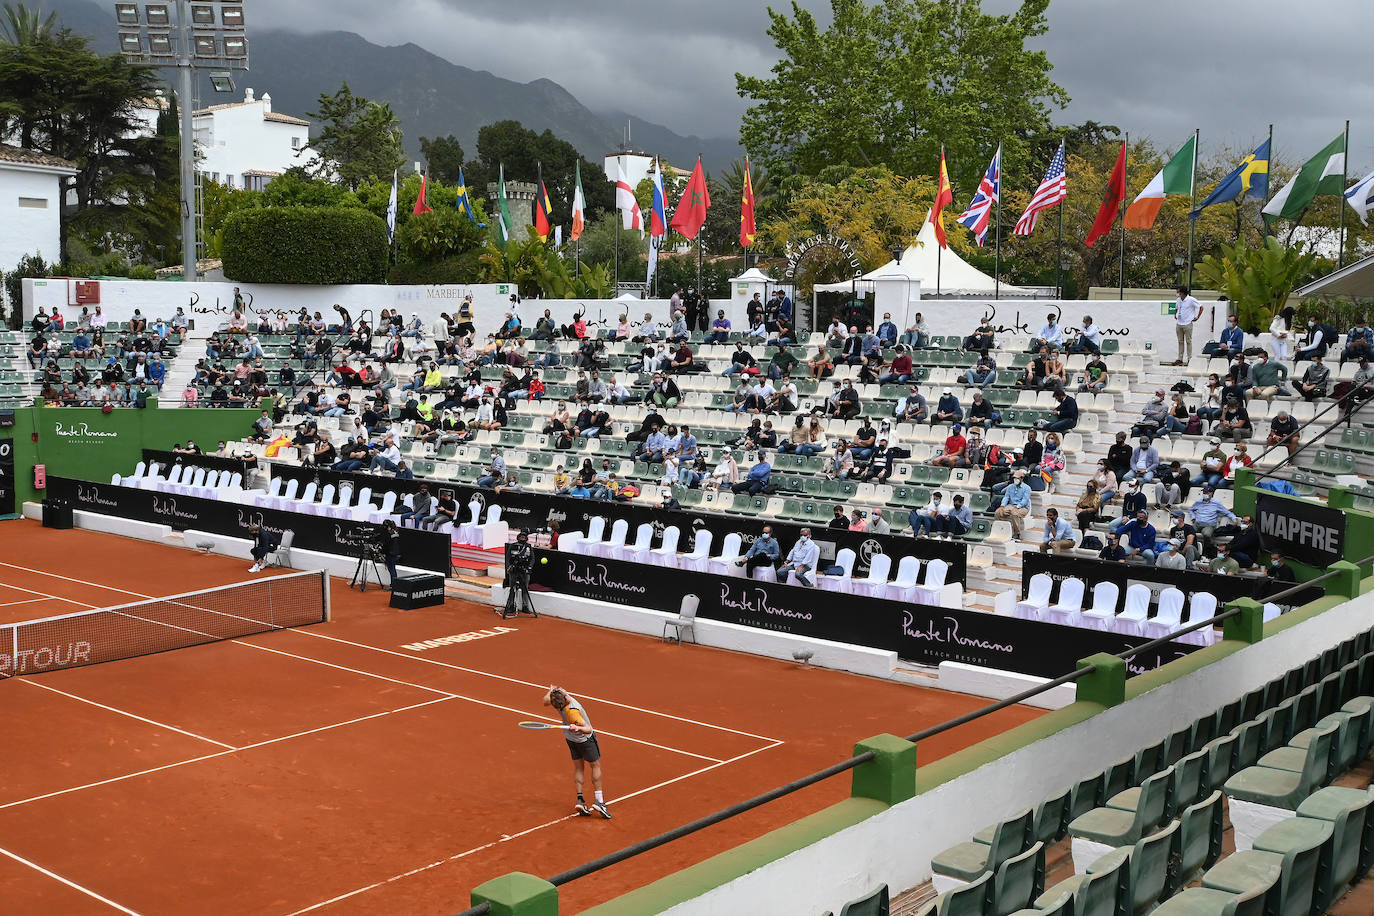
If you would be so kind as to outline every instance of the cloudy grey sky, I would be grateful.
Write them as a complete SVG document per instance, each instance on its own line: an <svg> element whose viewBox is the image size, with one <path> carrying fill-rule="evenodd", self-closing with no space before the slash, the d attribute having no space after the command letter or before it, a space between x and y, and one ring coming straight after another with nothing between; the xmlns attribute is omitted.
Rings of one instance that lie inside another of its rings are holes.
<svg viewBox="0 0 1374 916"><path fill-rule="evenodd" d="M1163 147L1177 147L1194 127L1201 128L1204 155L1223 146L1252 147L1275 123L1275 153L1288 161L1305 159L1341 131L1345 117L1351 118L1351 170L1374 168L1374 117L1368 113L1374 93L1374 70L1367 65L1368 0L1310 0L1297 4L1272 0L1051 0L1049 33L1040 40L1055 66L1055 77L1074 100L1060 118L1071 123L1091 119L1151 137ZM383 45L413 42L455 62L521 82L546 77L561 84L594 110L621 109L688 135L733 136L746 106L733 89L735 71L765 74L775 59L763 3L734 0L696 0L682 5L653 0L351 0L286 0L254 6L255 21L301 30L344 29ZM829 0L799 0L828 22ZM1015 8L1017 0L983 0L990 12Z"/></svg>

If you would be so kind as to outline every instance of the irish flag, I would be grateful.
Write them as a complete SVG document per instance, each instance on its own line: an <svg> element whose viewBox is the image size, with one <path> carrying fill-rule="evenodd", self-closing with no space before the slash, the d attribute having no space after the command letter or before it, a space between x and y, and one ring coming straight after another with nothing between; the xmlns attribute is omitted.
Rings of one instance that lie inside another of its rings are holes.
<svg viewBox="0 0 1374 916"><path fill-rule="evenodd" d="M583 191L580 179L580 160L576 165L576 173L574 194L572 204L572 226L570 239L576 241L581 237L585 226L585 203Z"/></svg>
<svg viewBox="0 0 1374 916"><path fill-rule="evenodd" d="M1191 195L1193 190L1196 136L1189 139L1128 207L1123 218L1123 227L1134 229L1149 229L1153 226L1167 194Z"/></svg>

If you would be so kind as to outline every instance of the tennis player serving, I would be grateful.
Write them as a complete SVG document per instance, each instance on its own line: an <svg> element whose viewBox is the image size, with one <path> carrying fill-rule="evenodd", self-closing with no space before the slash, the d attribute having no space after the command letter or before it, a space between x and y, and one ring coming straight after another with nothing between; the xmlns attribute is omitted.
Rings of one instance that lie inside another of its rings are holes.
<svg viewBox="0 0 1374 916"><path fill-rule="evenodd" d="M543 705L553 707L560 715L564 724L564 734L573 762L573 775L577 793L576 812L580 815L591 815L594 811L609 820L611 816L603 798L602 781L601 754L595 732L582 705L560 687L552 686L543 698ZM583 791L586 766L589 762L594 790L594 805L588 806L585 801Z"/></svg>

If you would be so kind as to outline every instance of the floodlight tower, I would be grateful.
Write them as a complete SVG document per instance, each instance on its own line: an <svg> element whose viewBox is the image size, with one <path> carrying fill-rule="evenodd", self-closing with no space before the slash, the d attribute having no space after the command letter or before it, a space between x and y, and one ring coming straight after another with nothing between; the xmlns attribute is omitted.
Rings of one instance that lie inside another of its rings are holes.
<svg viewBox="0 0 1374 916"><path fill-rule="evenodd" d="M192 283L197 277L197 242L195 193L194 80L196 70L249 70L249 49L246 37L243 0L169 0L165 2L118 2L114 3L121 55L133 66L155 68L177 67L179 80L181 209L183 252L183 281ZM215 91L233 91L233 83L227 71L210 74Z"/></svg>

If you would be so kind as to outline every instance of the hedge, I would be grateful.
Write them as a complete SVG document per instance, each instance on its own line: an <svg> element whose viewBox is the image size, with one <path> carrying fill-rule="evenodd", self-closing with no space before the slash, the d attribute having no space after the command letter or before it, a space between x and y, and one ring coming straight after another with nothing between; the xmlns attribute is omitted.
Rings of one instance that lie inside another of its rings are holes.
<svg viewBox="0 0 1374 916"><path fill-rule="evenodd" d="M313 208L293 207L244 209L228 216L223 227L222 255L225 278L238 282L324 285L384 282L389 260L389 247L384 219L357 208Z"/></svg>

